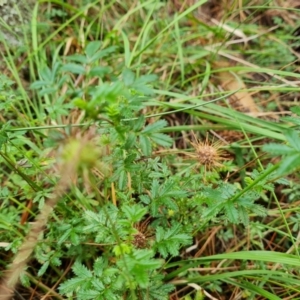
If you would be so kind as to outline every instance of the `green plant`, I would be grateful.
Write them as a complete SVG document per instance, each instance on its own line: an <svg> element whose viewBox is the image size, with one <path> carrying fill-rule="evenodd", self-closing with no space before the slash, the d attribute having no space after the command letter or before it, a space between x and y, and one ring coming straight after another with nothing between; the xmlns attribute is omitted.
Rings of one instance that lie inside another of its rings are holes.
<svg viewBox="0 0 300 300"><path fill-rule="evenodd" d="M265 145L263 149L273 155L281 155L281 160L280 165L278 171L278 175L281 176L284 174L289 173L299 168L300 164L300 154L299 131L297 127L299 125L299 121L300 111L298 107L294 107L290 110L297 115L294 117L286 117L285 120L292 122L296 125L296 128L290 128L284 131L284 135L286 140L286 144L278 144L272 143Z"/></svg>
<svg viewBox="0 0 300 300"><path fill-rule="evenodd" d="M291 67L286 71L271 68L270 62L283 67L276 57L270 57L278 47L269 33L258 37L264 51L258 52L256 41L249 47L245 39L241 42L235 34L245 33L254 36L260 33L261 25L241 23L234 11L229 11L232 30L228 35L228 26L209 26L206 20L195 18L194 12L206 1L200 1L189 7L183 6L170 15L164 3L153 0L138 2L134 7L128 2L112 2L103 6L91 1L80 7L56 0L61 9L47 11L54 21L55 31L41 40L33 29L32 52L28 51L32 95L21 87L17 90L11 81L4 77L1 83L1 104L0 161L2 169L0 228L7 255L0 257L1 266L6 267L10 254L17 253L7 274L18 273L24 286L36 285L35 290L58 298L79 299L201 299L205 297L230 298L240 295L252 299L259 297L274 299L296 296L299 290L297 241L298 217L296 200L297 190L290 198L288 207L284 206L286 198L279 198L288 181L278 178L299 168L298 115L275 122L245 114L230 107L228 100L238 91L221 91L213 79L221 72L242 73L249 84L242 92L257 95L256 101L268 98L273 92L282 95L298 92L292 81L300 76ZM286 84L267 87L251 80L253 73L261 75L266 73ZM216 68L215 63L223 56L232 59L237 58L240 63L231 67ZM240 53L251 56L253 63L261 63L265 68L244 65ZM282 156L280 161L270 163L269 157L263 156L263 150ZM291 63L293 55L286 46L282 51ZM277 36L282 40L288 27L282 26ZM290 175L291 187L297 187L297 176ZM266 139L278 142L263 148ZM245 22L253 23L250 13ZM223 142L213 142L212 135ZM277 103L268 103L269 107L276 107ZM230 130L233 141L225 130Z"/></svg>

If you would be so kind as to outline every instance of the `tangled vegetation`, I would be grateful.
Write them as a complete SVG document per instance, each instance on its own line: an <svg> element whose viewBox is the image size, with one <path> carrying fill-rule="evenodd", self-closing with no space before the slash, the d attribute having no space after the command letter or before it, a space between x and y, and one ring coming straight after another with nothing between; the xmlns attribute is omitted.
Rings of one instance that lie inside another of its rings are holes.
<svg viewBox="0 0 300 300"><path fill-rule="evenodd" d="M0 199L0 272L1 278L0 299L32 299L125 300L271 299L300 299L299 208L300 184L299 171L300 167L299 50L300 6L294 1L225 0L171 1L146 0L136 1L57 1L38 1L32 9L31 21L25 26L21 44L9 44L6 34L2 38L2 60L5 67L0 82L1 111L0 146L1 180Z"/></svg>

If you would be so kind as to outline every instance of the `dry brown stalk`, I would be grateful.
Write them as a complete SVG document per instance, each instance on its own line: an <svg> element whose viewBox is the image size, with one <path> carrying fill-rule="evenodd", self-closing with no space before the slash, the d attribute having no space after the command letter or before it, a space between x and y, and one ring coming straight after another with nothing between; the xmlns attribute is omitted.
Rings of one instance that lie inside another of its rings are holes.
<svg viewBox="0 0 300 300"><path fill-rule="evenodd" d="M12 297L20 275L26 266L26 265L38 242L39 236L43 231L48 221L51 212L58 202L71 186L73 182L74 174L77 174L77 169L82 162L83 156L82 156L86 148L89 137L87 134L80 142L76 143L69 142L69 147L72 146L72 149L66 153L69 157L62 164L60 168L60 173L61 177L54 190L55 191L52 197L47 200L43 208L32 225L30 230L9 268L5 273L0 286L0 300L8 300Z"/></svg>

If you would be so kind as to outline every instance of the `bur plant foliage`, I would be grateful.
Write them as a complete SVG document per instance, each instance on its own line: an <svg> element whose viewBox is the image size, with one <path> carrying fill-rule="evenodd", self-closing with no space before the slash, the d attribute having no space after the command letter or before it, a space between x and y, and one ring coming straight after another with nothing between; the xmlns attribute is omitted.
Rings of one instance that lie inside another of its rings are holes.
<svg viewBox="0 0 300 300"><path fill-rule="evenodd" d="M81 120L85 125L82 131L91 126L95 126L95 148L87 152L76 177L75 184L56 207L40 242L35 249L35 257L40 267L36 276L43 277L49 272L57 280L64 265L71 264L71 270L59 285L58 292L67 299L101 299L105 300L124 299L167 299L176 286L165 278L170 261L181 262L184 250L195 242L195 236L216 225L228 224L247 228L251 222L250 214L260 217L267 216L267 211L260 201L267 192L273 191L273 164L266 169L258 168L249 173L245 179L245 186L224 181L218 169L213 170L212 181L194 160L192 167L182 169L168 157L156 155L159 150L167 153L175 143L174 139L163 131L168 125L168 121L161 116L145 114L156 94L157 77L151 74L142 74L123 65L115 69L108 66L109 57L117 51L116 46L106 47L100 42L88 42L83 53L67 56L65 63L57 58L52 65L40 70L39 79L32 83L31 88L43 101L39 107L40 113L51 121L56 121L76 110L83 114ZM51 197L53 183L57 177L42 179L33 187L31 180L42 170L36 167L38 154L33 149L25 154L33 165L27 168L20 168L15 176L22 179L22 188L28 190L27 197L33 188L37 196L35 200L41 210L46 197ZM299 162L299 135L296 129L285 132L288 144L267 145L265 150L284 157L278 170L283 173L291 170L288 166ZM2 127L1 138L1 156L8 166L11 159L15 162L21 158L17 151L27 142L18 135L12 135L7 127ZM8 226L14 213L13 209L9 210L4 203L0 215L0 227L9 231L6 238L11 239L10 249L16 252L22 238L17 229ZM64 148L73 138L71 131L66 130L67 139L63 142L48 134L43 145L57 150L62 143ZM10 102L2 103L0 109L9 115L15 104L12 97ZM30 277L23 273L22 280L23 285L30 285ZM69 87L66 93L58 94L59 90L65 85ZM3 96L6 87L10 82L4 82L0 88ZM81 84L74 85L73 79L82 76ZM213 281L221 292L218 277ZM1 190L0 197L6 197L5 190ZM212 282L211 290L217 289Z"/></svg>
<svg viewBox="0 0 300 300"><path fill-rule="evenodd" d="M67 63L58 71L67 83L74 74L83 75L86 82L97 76L99 84L92 86L83 86L74 90L72 104L85 113L85 121L97 124L98 141L110 149L103 159L110 169L110 175L105 175L100 179L93 177L93 185L101 186L107 195L112 192L109 187L113 184L115 188L116 206L108 195L104 196L94 188L95 199L87 199L89 206L80 211L73 210L70 216L63 214L58 227L50 226L47 236L48 240L58 240L56 246L50 245L44 258L40 274L46 271L48 266L59 265L63 257L74 257L73 274L69 279L60 284L59 291L68 298L85 299L119 299L124 296L128 299L168 299L168 294L174 287L163 280L163 269L169 259L179 257L182 248L193 244L193 234L202 230L221 220L235 224L249 225L249 213L265 215L264 209L254 201L261 195L254 188L237 197L241 190L238 186L228 183L217 183L217 187L200 181L195 185L191 177L195 176L199 179L199 170L180 175L170 169L167 159L153 156L155 149L168 149L173 143L172 138L160 131L167 125L167 120L154 118L150 120L141 112L155 94L152 88L155 84L156 76L146 75L136 76L134 70L124 68L112 75L107 68L102 66L104 58L115 50L113 47L102 49L100 42L92 42L87 45L85 54L69 56ZM96 243L96 247L87 246L91 242ZM40 245L37 251L45 252ZM190 217L191 211L195 217Z"/></svg>

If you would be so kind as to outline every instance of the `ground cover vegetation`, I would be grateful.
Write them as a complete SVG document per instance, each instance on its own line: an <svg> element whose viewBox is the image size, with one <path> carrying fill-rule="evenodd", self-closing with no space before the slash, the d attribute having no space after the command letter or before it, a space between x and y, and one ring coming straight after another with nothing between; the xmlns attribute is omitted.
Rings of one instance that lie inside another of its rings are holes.
<svg viewBox="0 0 300 300"><path fill-rule="evenodd" d="M300 7L297 1L238 0L160 1L155 0L135 1L56 1L39 1L31 8L32 14L17 47L2 37L2 59L3 71L0 82L0 156L1 170L0 209L0 299L105 299L185 299L300 299L299 212L300 183L299 172L300 165L299 52Z"/></svg>

